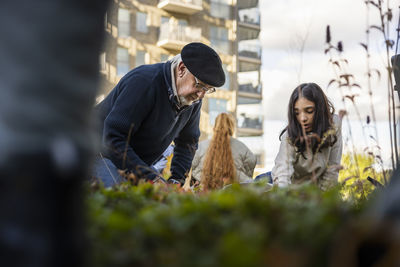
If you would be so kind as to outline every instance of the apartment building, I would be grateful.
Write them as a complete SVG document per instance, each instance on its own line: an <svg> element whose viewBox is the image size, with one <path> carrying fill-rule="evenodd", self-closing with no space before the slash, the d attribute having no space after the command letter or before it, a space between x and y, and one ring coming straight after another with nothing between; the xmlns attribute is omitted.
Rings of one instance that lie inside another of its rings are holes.
<svg viewBox="0 0 400 267"><path fill-rule="evenodd" d="M237 52L238 56L237 77L237 105L236 110L238 130L238 136L240 140L247 144L250 148L257 156L260 168L264 159L263 144L263 119L262 96L261 71L261 47L259 35L260 35L260 13L258 0L237 0L237 11L236 15L237 21Z"/></svg>
<svg viewBox="0 0 400 267"><path fill-rule="evenodd" d="M238 118L238 135L246 141L246 137L253 142L254 137L261 137L263 133L262 126L261 102L262 98L260 81L261 51L260 46L257 40L260 30L260 22L258 8L258 1L238 0L240 4L236 4L235 0L113 0L104 19L106 35L106 42L100 57L101 89L97 100L99 101L112 89L122 76L135 67L144 64L150 64L168 60L178 53L185 44L196 41L204 43L214 48L220 55L226 76L226 83L214 93L205 97L203 101L200 126L201 132L201 139L209 138L212 132L212 126L217 115L221 112L229 112ZM261 153L256 152L259 158L262 163Z"/></svg>

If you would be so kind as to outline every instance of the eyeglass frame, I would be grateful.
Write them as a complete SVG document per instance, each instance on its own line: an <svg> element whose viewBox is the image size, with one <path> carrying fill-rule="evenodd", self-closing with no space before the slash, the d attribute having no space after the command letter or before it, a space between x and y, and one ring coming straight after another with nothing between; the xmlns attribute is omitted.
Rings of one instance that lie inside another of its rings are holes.
<svg viewBox="0 0 400 267"><path fill-rule="evenodd" d="M195 87L198 89L202 89L206 94L210 94L215 92L216 90L216 88L214 87L209 87L209 88L204 85L201 84L197 78L193 75L193 76L195 79Z"/></svg>

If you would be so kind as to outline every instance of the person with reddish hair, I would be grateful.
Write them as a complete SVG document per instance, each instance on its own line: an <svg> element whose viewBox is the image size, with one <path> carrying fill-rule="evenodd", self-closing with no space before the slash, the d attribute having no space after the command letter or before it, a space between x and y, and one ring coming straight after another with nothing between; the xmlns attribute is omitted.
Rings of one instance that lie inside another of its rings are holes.
<svg viewBox="0 0 400 267"><path fill-rule="evenodd" d="M226 113L222 113L217 116L213 130L213 136L211 140L206 140L199 143L199 148L195 155L192 165L192 177L201 184L204 190L210 190L219 189L226 185L238 182L251 182L256 162L256 158L245 144L233 137L235 126L235 122L232 115Z"/></svg>

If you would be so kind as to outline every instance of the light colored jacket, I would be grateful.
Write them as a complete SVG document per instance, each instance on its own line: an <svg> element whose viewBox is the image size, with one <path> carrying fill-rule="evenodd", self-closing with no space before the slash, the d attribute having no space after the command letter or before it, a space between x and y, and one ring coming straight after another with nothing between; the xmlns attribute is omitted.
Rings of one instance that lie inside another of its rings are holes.
<svg viewBox="0 0 400 267"><path fill-rule="evenodd" d="M244 143L232 137L231 138L230 143L234 162L237 172L237 177L239 182L247 182L252 181L253 172L256 164L256 158L255 156ZM192 174L193 178L199 181L201 180L201 176L202 168L207 150L211 140L205 140L200 142L192 163Z"/></svg>
<svg viewBox="0 0 400 267"><path fill-rule="evenodd" d="M338 175L342 154L342 145L341 120L338 115L333 115L334 128L336 132L337 140L333 146L329 146L324 148L313 156L311 151L304 153L306 160L300 153L296 153L295 148L289 141L286 131L282 136L279 152L275 160L275 165L272 170L272 176L274 183L283 187L289 184L302 182L309 180L313 177L317 178L317 184L323 191L337 184Z"/></svg>

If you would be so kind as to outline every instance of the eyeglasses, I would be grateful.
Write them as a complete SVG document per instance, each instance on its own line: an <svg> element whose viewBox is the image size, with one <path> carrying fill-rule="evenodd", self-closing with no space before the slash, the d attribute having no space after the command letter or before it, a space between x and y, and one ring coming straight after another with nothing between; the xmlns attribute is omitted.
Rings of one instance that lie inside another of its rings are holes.
<svg viewBox="0 0 400 267"><path fill-rule="evenodd" d="M198 82L200 81L194 76L193 76L195 79L195 87L198 89L202 89L206 94L210 94L215 92L216 90L216 88L214 87L207 87L204 85Z"/></svg>

